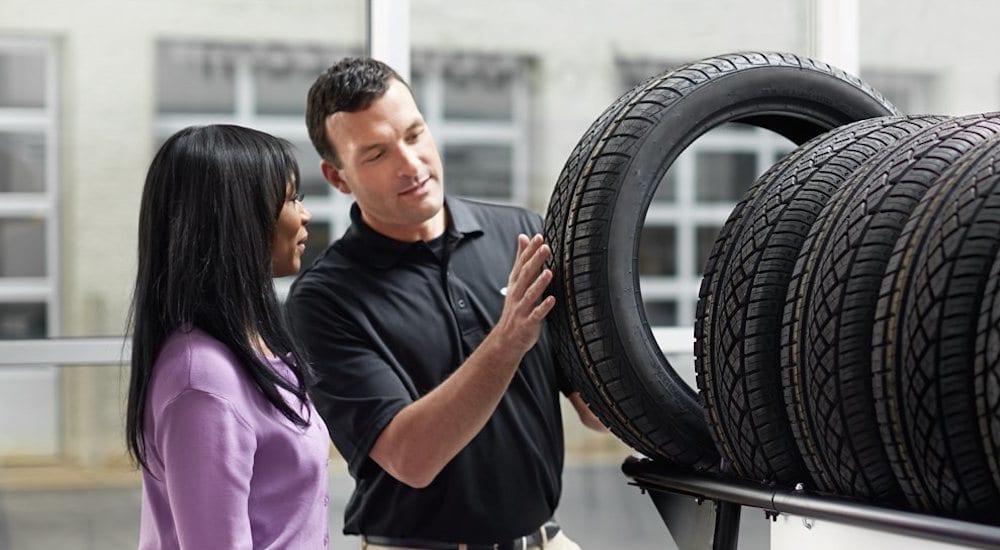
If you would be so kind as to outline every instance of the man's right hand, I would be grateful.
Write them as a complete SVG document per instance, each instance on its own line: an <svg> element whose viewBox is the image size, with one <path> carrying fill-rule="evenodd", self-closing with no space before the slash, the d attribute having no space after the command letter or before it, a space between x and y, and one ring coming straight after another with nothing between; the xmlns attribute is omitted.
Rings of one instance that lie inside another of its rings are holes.
<svg viewBox="0 0 1000 550"><path fill-rule="evenodd" d="M523 354L532 348L539 338L545 317L556 304L553 296L542 297L553 277L551 270L543 268L547 259L551 256L551 249L543 240L541 235L537 234L530 238L521 233L518 237L518 251L508 279L507 293L502 313L494 329L502 339L513 346Z"/></svg>

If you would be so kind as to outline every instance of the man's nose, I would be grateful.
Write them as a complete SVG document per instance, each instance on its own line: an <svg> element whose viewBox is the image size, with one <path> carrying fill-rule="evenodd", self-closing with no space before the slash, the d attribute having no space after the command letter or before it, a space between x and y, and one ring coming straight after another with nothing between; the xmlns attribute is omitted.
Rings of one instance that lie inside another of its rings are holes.
<svg viewBox="0 0 1000 550"><path fill-rule="evenodd" d="M418 154L413 148L407 146L401 147L401 160L399 168L399 176L406 178L413 178L417 176L420 170L422 164Z"/></svg>

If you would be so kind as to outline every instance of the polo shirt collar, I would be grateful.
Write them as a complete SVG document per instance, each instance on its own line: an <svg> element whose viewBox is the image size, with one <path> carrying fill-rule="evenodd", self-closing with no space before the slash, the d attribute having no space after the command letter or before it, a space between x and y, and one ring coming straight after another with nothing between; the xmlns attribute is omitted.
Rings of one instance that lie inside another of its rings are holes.
<svg viewBox="0 0 1000 550"><path fill-rule="evenodd" d="M396 240L381 234L369 227L362 218L359 206L355 202L351 208L350 215L352 223L342 239L346 252L356 260L378 269L386 269L392 267L416 247L421 246L420 242L405 242ZM449 215L446 233L452 243L457 243L465 238L479 235L483 233L480 222L466 204L461 201L446 196L444 201Z"/></svg>
<svg viewBox="0 0 1000 550"><path fill-rule="evenodd" d="M483 231L479 221L468 207L466 203L460 200L450 198L445 196L445 204L449 214L449 222L447 231L451 236L459 239L469 236L481 234Z"/></svg>

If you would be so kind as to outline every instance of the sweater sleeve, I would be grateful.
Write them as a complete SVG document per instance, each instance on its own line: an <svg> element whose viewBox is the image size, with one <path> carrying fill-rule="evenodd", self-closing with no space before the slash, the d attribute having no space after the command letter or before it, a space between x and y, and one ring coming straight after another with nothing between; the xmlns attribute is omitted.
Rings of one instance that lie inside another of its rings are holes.
<svg viewBox="0 0 1000 550"><path fill-rule="evenodd" d="M164 464L166 489L170 501L180 549L252 548L252 534L249 518L248 503L256 443L253 429L237 414L230 402L219 396L202 391L189 389L180 394L163 408L156 435L158 447Z"/></svg>

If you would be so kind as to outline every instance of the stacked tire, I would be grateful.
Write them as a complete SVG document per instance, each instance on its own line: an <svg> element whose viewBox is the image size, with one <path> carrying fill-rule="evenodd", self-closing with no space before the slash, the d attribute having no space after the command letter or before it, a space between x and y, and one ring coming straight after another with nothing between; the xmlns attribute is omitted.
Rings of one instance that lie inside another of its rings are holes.
<svg viewBox="0 0 1000 550"><path fill-rule="evenodd" d="M789 487L802 483L815 491L988 523L1000 523L1000 267L1000 115L986 114L962 117L902 116L873 88L830 66L789 54L755 53L718 56L660 75L626 93L597 119L571 154L555 188L546 219L546 237L553 249L554 334L566 373L594 411L616 435L644 455L674 464ZM722 229L706 264L694 325L698 394L680 379L659 350L643 311L638 278L638 241L645 214L659 181L684 147L711 128L730 121L771 129L800 146L752 183Z"/></svg>
<svg viewBox="0 0 1000 550"><path fill-rule="evenodd" d="M705 277L696 328L700 351L713 346L715 352L696 355L699 385L719 449L737 474L786 485L802 482L818 491L990 523L1000 522L995 445L989 445L989 425L996 420L996 409L989 409L986 379L998 366L975 358L978 312L989 277L989 263L1000 249L977 237L993 230L1000 239L999 221L968 220L927 204L944 200L953 203L983 193L984 183L960 169L998 141L1000 120L989 114L950 119L935 117L879 118L842 128L797 150L786 162L806 171L834 159L840 171L820 169L790 184L776 169L757 180L764 198L734 216L759 220L753 231L736 232L737 238L717 240L712 256L717 264ZM795 196L784 208L793 210L798 200L826 199L814 219L797 217L800 240L761 238L760 231L781 232L786 222L758 204L789 193ZM843 158L875 137L885 145L855 166L845 166ZM843 140L850 144L831 155L825 152L825 142ZM977 403L974 378L978 368L983 403ZM760 417L786 430L762 431ZM740 393L718 380L735 380L745 388ZM795 261L753 263L757 256ZM771 390L771 400L744 399ZM728 361L710 361L726 351ZM836 189L824 196L816 187Z"/></svg>

